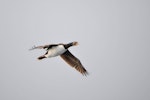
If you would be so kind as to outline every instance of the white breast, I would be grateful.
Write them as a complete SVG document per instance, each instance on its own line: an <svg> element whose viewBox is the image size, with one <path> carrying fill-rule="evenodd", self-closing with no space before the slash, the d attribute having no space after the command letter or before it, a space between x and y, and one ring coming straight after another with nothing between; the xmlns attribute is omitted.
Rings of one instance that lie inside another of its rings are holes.
<svg viewBox="0 0 150 100"><path fill-rule="evenodd" d="M48 50L48 54L44 55L47 57L54 57L62 54L66 51L67 51L64 47L63 45L58 45L60 46L52 47L52 48Z"/></svg>

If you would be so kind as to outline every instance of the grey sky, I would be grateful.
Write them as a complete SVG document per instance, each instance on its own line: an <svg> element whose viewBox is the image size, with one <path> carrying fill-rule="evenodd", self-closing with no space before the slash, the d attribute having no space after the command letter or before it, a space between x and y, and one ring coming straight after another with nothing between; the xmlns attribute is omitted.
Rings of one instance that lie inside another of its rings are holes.
<svg viewBox="0 0 150 100"><path fill-rule="evenodd" d="M1 60L0 65L0 100L150 100L150 22L150 0L0 0L0 44L1 48L0 57ZM46 52L42 50L27 51L34 45L41 45L53 43L67 43L72 41L78 41L80 46L72 47L69 49L74 55L80 59L85 68L89 71L90 75L88 77L84 77L74 69L70 67L59 57L47 59L40 61L36 58Z"/></svg>

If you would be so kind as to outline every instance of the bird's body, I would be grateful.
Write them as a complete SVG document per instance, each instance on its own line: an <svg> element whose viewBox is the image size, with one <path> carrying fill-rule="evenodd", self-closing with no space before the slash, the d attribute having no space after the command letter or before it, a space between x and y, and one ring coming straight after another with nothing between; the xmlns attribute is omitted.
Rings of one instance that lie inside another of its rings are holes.
<svg viewBox="0 0 150 100"><path fill-rule="evenodd" d="M65 49L63 45L57 45L59 46L55 46L47 50L47 54L45 54L45 58L46 57L48 58L58 56L62 54L68 50L66 49Z"/></svg>
<svg viewBox="0 0 150 100"><path fill-rule="evenodd" d="M81 73L81 74L85 75L89 74L88 73L81 63L80 60L73 55L72 55L68 49L69 47L78 45L78 42L70 42L72 43L65 44L59 43L61 44L53 44L41 46L36 46L31 49L31 50L36 49L46 49L47 52L43 55L37 58L40 60L45 59L43 58L47 58L59 56L64 60L71 66Z"/></svg>

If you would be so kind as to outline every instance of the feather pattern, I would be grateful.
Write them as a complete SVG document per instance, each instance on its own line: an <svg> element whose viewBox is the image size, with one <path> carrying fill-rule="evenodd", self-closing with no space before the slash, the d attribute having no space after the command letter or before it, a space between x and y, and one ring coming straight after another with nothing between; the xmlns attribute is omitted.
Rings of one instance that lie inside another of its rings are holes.
<svg viewBox="0 0 150 100"><path fill-rule="evenodd" d="M62 59L66 61L67 63L78 71L82 74L86 76L88 73L87 71L83 66L78 58L77 58L69 52L69 50L66 51L66 52L61 55L60 55Z"/></svg>

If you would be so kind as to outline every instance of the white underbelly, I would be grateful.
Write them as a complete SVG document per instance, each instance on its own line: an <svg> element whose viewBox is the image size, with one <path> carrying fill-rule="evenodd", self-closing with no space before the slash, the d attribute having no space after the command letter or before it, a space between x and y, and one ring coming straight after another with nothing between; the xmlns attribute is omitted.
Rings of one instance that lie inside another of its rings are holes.
<svg viewBox="0 0 150 100"><path fill-rule="evenodd" d="M48 53L44 56L49 57L53 57L58 56L62 54L67 51L62 45L59 45L59 46L51 48L52 49L48 50Z"/></svg>

